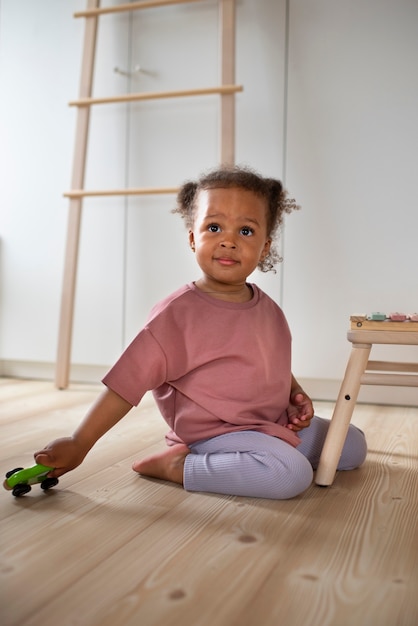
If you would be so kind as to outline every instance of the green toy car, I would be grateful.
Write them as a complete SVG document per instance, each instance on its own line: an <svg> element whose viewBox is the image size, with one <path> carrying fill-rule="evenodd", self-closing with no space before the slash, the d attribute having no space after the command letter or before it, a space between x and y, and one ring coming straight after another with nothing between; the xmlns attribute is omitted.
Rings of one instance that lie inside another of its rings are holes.
<svg viewBox="0 0 418 626"><path fill-rule="evenodd" d="M6 473L6 478L3 485L6 490L12 490L12 492L15 497L19 497L31 491L31 485L40 483L41 488L45 491L57 485L59 481L55 478L47 477L47 475L53 468L45 466L37 463L35 466L28 468L16 468Z"/></svg>

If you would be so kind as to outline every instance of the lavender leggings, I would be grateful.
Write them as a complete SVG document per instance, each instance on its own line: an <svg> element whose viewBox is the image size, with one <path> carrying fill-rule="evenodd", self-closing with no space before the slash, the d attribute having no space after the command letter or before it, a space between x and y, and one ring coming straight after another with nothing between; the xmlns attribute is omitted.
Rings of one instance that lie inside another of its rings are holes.
<svg viewBox="0 0 418 626"><path fill-rule="evenodd" d="M297 448L277 438L254 431L243 431L230 433L195 443L190 446L192 452L186 458L184 470L184 488L189 491L211 492L215 493L276 499L288 499L300 494L310 486L313 478L313 469L316 469L330 421L314 416L309 427L299 432L301 442ZM338 470L348 470L356 468L364 462L367 451L367 445L363 432L351 424L350 426L338 466Z"/></svg>

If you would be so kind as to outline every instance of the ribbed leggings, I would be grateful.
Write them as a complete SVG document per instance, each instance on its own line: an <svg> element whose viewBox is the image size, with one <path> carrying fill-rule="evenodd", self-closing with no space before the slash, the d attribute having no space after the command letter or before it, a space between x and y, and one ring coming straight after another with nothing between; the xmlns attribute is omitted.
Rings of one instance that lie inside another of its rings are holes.
<svg viewBox="0 0 418 626"><path fill-rule="evenodd" d="M330 421L314 416L309 427L298 432L302 442L295 448L278 438L254 431L243 431L230 433L198 442L190 446L191 453L186 457L184 471L184 488L189 491L195 491L276 499L288 499L300 494L309 487L313 479L313 470L316 469L329 425ZM338 470L349 470L360 466L365 460L367 449L364 433L352 424L350 426L338 466Z"/></svg>

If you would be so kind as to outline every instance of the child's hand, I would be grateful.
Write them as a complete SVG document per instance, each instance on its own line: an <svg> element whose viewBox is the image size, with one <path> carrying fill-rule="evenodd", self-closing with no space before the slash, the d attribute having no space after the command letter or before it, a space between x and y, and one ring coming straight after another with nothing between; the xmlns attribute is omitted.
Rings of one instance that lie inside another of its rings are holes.
<svg viewBox="0 0 418 626"><path fill-rule="evenodd" d="M289 422L287 426L289 429L295 432L300 431L301 429L309 427L310 422L314 415L313 405L311 399L305 394L299 391L290 397L290 403L287 410L288 414Z"/></svg>
<svg viewBox="0 0 418 626"><path fill-rule="evenodd" d="M48 473L48 477L59 477L81 464L87 452L82 450L79 443L72 437L67 437L53 441L46 446L41 450L34 453L35 462L55 469Z"/></svg>

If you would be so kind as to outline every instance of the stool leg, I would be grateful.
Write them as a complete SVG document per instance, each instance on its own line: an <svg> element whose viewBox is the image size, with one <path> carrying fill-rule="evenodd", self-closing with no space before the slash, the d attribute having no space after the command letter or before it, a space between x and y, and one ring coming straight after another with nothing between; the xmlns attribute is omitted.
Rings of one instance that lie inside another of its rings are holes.
<svg viewBox="0 0 418 626"><path fill-rule="evenodd" d="M353 344L343 381L339 393L321 455L315 479L316 484L322 486L332 485L347 434L352 415L357 399L361 383L361 378L366 369L372 344Z"/></svg>

